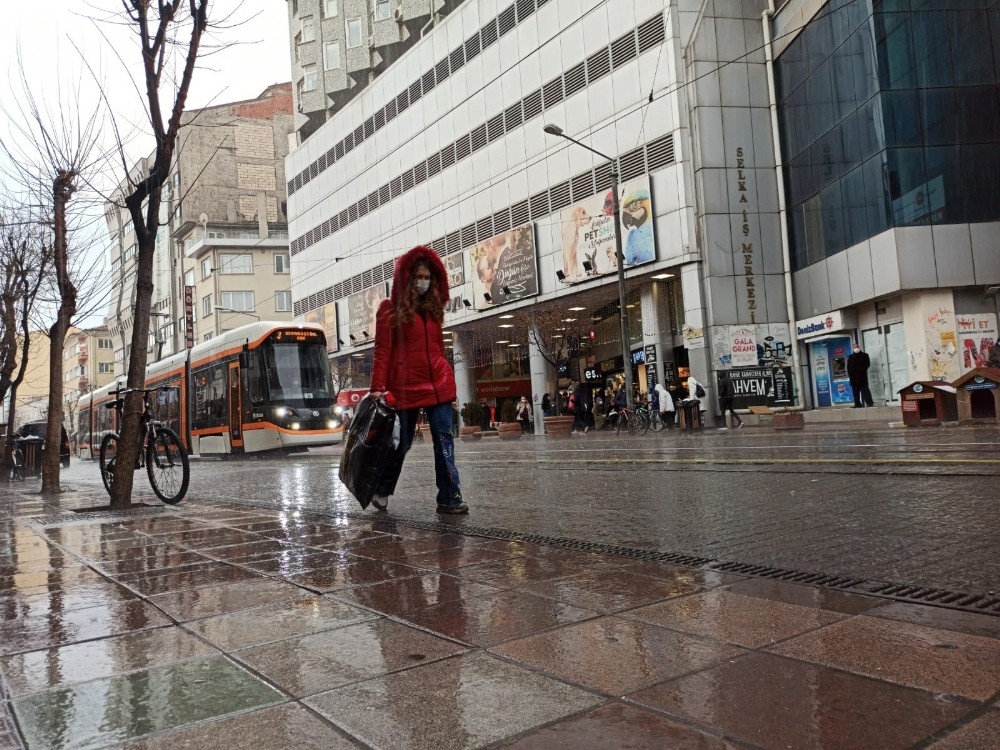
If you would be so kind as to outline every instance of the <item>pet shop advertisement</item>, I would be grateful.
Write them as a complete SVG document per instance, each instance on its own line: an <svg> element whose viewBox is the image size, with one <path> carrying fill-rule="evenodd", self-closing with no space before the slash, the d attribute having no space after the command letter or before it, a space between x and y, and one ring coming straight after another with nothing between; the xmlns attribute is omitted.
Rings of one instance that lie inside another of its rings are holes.
<svg viewBox="0 0 1000 750"><path fill-rule="evenodd" d="M589 278L617 272L617 260L615 256L615 244L613 198L610 190L565 208L560 214L563 258L562 263L563 283L575 283ZM621 230L625 268L650 262L657 258L653 233L653 215L648 175L620 185Z"/></svg>

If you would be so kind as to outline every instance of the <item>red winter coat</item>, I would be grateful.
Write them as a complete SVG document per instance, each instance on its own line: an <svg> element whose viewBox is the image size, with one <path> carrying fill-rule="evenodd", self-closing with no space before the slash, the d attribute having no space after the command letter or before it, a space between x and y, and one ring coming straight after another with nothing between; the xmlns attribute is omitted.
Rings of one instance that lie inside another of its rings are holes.
<svg viewBox="0 0 1000 750"><path fill-rule="evenodd" d="M394 398L396 408L407 409L432 406L454 401L457 394L454 372L445 355L442 326L434 320L417 314L409 324L392 325L391 315L410 278L412 270L417 261L425 261L430 267L435 286L441 291L444 303L449 299L447 273L436 252L427 247L415 247L397 260L390 299L383 301L377 311L375 344L371 391L389 391Z"/></svg>

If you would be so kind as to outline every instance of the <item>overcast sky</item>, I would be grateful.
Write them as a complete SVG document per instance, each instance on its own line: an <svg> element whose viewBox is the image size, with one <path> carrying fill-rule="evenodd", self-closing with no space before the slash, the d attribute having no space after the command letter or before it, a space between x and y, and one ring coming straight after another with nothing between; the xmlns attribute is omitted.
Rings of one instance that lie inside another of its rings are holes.
<svg viewBox="0 0 1000 750"><path fill-rule="evenodd" d="M129 66L138 81L141 77L138 52L133 35L123 27L92 21L122 9L121 0L5 0L0 28L0 48L5 59L0 89L4 92L21 90L17 45L21 48L24 73L36 98L53 106L59 97L56 88L58 79L84 82L84 99L94 96L90 75L80 58L80 50L99 78L104 79L112 108L120 119L140 124L141 105L134 87L123 69L123 62ZM214 31L210 44L241 42L235 46L203 58L193 80L188 108L252 98L269 85L290 80L286 3L282 0L213 0L210 6L211 20L221 20L232 14L225 27ZM134 158L148 152L152 142L136 144Z"/></svg>

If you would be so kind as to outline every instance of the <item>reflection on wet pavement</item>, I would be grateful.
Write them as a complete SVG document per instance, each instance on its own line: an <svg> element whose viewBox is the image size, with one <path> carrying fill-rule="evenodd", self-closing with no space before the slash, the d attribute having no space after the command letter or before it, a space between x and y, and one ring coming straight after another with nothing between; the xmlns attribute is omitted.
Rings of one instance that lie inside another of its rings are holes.
<svg viewBox="0 0 1000 750"><path fill-rule="evenodd" d="M942 750L993 747L1000 727L1000 708L989 708L1000 688L1000 619L806 586L536 544L441 532L390 518L304 515L294 507L271 511L200 500L141 517L43 522L26 518L0 522L0 669L5 723L0 722L0 748L207 748L502 747L771 748L904 748L933 736Z"/></svg>

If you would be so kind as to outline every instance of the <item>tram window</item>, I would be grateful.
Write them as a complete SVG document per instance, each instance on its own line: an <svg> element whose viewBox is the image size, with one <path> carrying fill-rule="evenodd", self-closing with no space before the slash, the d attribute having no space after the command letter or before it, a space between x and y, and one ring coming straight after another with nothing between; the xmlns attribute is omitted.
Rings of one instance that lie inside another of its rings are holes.
<svg viewBox="0 0 1000 750"><path fill-rule="evenodd" d="M179 389L175 386L168 386L168 389L164 391L155 391L152 403L152 410L155 419L163 422L173 429L178 429L179 425Z"/></svg>
<svg viewBox="0 0 1000 750"><path fill-rule="evenodd" d="M317 346L302 346L295 344L275 344L264 348L264 359L266 374L266 381L272 400L287 402L293 406L295 402L310 406L324 406L329 404L313 403L317 400L330 400L328 367L324 348Z"/></svg>
<svg viewBox="0 0 1000 750"><path fill-rule="evenodd" d="M193 382L194 400L193 407L194 421L216 421L225 418L227 413L228 391L226 384L225 366L220 364L209 367L194 374L192 378Z"/></svg>

